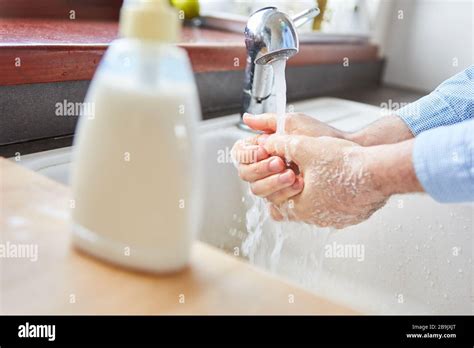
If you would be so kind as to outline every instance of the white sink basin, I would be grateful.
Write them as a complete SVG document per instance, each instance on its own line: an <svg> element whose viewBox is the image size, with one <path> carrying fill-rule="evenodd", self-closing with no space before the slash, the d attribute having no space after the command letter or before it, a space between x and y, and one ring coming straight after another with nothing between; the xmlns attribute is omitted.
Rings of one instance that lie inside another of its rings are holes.
<svg viewBox="0 0 474 348"><path fill-rule="evenodd" d="M437 203L426 195L406 195L393 197L386 206L364 223L335 232L325 228L320 228L294 223L285 223L283 228L286 238L279 253L274 253L275 239L277 223L269 220L265 221L261 240L250 256L250 261L322 295L364 312L377 313L472 313L472 255L474 204L444 205ZM246 212L253 199L248 192L248 186L239 179L230 159L230 150L235 141L250 134L235 127L239 115L202 122L201 130L204 141L205 161L205 174L202 202L204 216L200 239L242 257L242 241L247 237ZM374 121L383 114L377 107L333 98L322 98L293 104L294 111L307 113L344 130L354 130ZM20 163L51 178L67 184L71 158L71 147L24 156ZM328 246L363 248L363 257L330 258L326 252Z"/></svg>

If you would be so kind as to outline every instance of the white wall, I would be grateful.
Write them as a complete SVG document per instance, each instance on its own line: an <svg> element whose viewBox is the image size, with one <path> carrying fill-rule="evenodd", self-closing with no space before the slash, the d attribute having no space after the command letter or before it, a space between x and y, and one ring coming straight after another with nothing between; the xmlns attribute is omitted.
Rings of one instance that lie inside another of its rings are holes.
<svg viewBox="0 0 474 348"><path fill-rule="evenodd" d="M380 42L382 51L387 60L387 64L384 79L385 84L400 86L423 91L431 91L444 80L474 63L474 0L392 0L384 7L387 15L386 31L383 38ZM402 20L398 15L403 15Z"/></svg>

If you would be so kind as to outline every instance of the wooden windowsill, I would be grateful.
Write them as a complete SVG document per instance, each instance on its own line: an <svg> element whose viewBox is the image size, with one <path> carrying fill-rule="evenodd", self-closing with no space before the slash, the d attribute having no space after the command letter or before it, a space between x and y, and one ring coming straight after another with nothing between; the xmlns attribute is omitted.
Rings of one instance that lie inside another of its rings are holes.
<svg viewBox="0 0 474 348"><path fill-rule="evenodd" d="M117 37L117 21L85 21L41 19L0 19L0 85L8 85L83 80L90 80L99 62L109 43ZM206 29L184 27L182 39L178 45L188 52L195 72L241 70L245 68L246 52L242 35ZM292 66L342 63L344 58L348 58L351 62L379 61L377 46L370 44L309 44L300 46L300 52L287 63Z"/></svg>

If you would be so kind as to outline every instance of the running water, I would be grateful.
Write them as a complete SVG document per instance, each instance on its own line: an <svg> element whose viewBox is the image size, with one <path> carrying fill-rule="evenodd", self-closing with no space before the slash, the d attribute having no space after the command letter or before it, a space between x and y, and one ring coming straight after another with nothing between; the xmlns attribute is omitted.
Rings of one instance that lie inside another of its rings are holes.
<svg viewBox="0 0 474 348"><path fill-rule="evenodd" d="M286 80L285 75L286 61L287 60L284 59L275 61L272 65L274 73L274 80L276 99L277 130L276 133L279 134L284 134L285 130L286 104Z"/></svg>
<svg viewBox="0 0 474 348"><path fill-rule="evenodd" d="M242 245L243 253L249 256L250 261L254 262L257 255L257 251L261 242L263 235L263 226L269 215L267 211L267 202L262 198L250 195L253 200L253 204L247 212L246 218L247 222L247 228L249 235ZM286 80L285 76L286 60L282 59L272 63L272 67L274 72L274 79L276 106L277 124L276 134L284 134L285 130L286 104ZM287 235L284 230L284 223L274 223L274 229L272 229L274 246L271 252L269 263L270 269L275 271L278 264L282 248ZM285 222L288 220L285 206L281 211L284 217Z"/></svg>
<svg viewBox="0 0 474 348"><path fill-rule="evenodd" d="M252 194L249 189L249 204L246 216L246 224L248 235L242 244L242 253L248 257L250 262L271 270L272 272L285 275L305 286L319 284L323 261L323 256L322 252L332 230L327 228L319 228L301 223L296 223L288 221L288 203L281 205L280 211L285 219L281 222L275 222L270 219L266 200ZM273 62L275 92L276 96L277 134L285 134L286 103L286 84L285 75L286 59ZM295 243L300 244L302 240L304 247L298 250L298 254L289 258L285 249L285 243L294 247ZM316 250L321 250L319 257Z"/></svg>
<svg viewBox="0 0 474 348"><path fill-rule="evenodd" d="M277 131L276 129L277 134L285 134L286 104L286 78L285 73L286 63L286 59L285 59L275 61L272 65L274 73L274 79L276 99ZM275 237L274 235L275 242L273 250L271 254L270 266L273 271L275 271L280 258L281 251L285 240L287 236L284 229L284 226L281 222L275 225ZM287 208L286 204L283 205L280 210L284 218L284 222L288 221Z"/></svg>

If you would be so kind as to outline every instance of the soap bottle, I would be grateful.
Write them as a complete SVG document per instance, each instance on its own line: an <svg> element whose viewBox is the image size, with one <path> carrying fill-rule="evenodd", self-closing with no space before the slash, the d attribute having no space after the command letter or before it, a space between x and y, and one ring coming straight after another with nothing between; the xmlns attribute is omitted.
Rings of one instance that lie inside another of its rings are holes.
<svg viewBox="0 0 474 348"><path fill-rule="evenodd" d="M88 90L85 102L90 103L94 112L80 118L75 137L72 178L73 200L72 208L73 242L79 249L113 263L141 270L155 272L174 272L188 265L191 244L198 225L198 213L195 208L198 155L197 122L201 118L197 90L187 53L172 43L176 41L180 32L178 13L164 0L126 0L121 10L118 39L112 42L99 65Z"/></svg>

